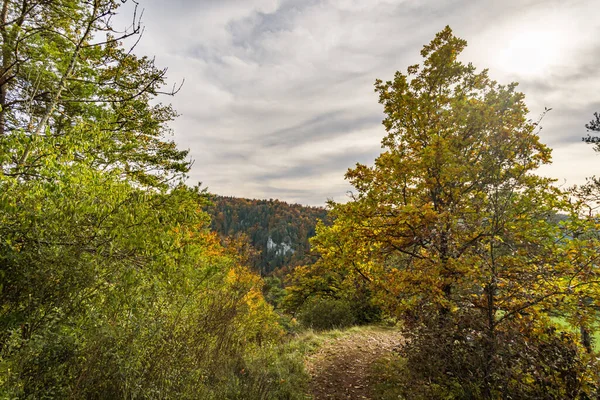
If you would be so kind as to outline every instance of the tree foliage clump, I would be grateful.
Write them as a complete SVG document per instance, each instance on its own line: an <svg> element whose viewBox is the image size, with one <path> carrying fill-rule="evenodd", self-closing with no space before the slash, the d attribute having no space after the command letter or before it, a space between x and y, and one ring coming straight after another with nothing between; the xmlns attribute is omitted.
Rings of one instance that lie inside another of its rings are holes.
<svg viewBox="0 0 600 400"><path fill-rule="evenodd" d="M177 116L171 106L149 101L162 93L173 94L176 90L164 90L166 69L158 69L151 58L136 56L131 50L122 46L123 41L135 39L141 32L140 21L134 14L129 31L119 32L112 27L112 20L123 2L112 0L94 0L90 1L68 0L47 1L35 0L5 0L0 13L1 58L0 63L0 138L11 148L2 154L3 173L11 175L35 176L37 168L49 154L57 154L68 160L74 158L97 169L120 169L122 177L144 185L163 185L185 173L189 165L186 151L178 150L173 140L166 140L169 130L166 123ZM74 153L74 145L84 146Z"/></svg>
<svg viewBox="0 0 600 400"><path fill-rule="evenodd" d="M588 131L593 132L600 132L600 115L598 112L594 112L594 118L590 122L585 125ZM588 134L588 136L582 138L584 142L594 144L596 145L595 150L598 151L600 150L600 138L597 136L592 136Z"/></svg>
<svg viewBox="0 0 600 400"><path fill-rule="evenodd" d="M586 183L577 187L572 188L573 194L578 198L583 201L586 206L589 215L596 213L600 204L600 179L596 176L587 177ZM596 134L600 132L600 113L594 112L594 118L589 123L585 124L587 130ZM586 143L594 145L593 150L600 153L600 136L593 136L589 134L581 139Z"/></svg>
<svg viewBox="0 0 600 400"><path fill-rule="evenodd" d="M283 308L291 314L296 316L303 326L315 329L326 329L339 328L354 325L362 325L379 322L382 318L382 308L375 302L374 292L369 282L356 275L356 271L339 264L335 269L320 260L315 263L296 267L286 278L286 293L282 303ZM313 241L313 245L318 246L316 240L318 236Z"/></svg>
<svg viewBox="0 0 600 400"><path fill-rule="evenodd" d="M567 195L552 185L553 180L536 175L535 169L550 162L550 149L539 141L536 122L529 121L523 95L516 90L516 84L501 85L489 78L487 69L477 73L476 68L457 59L467 44L447 27L422 49L423 64L408 67L407 73L396 72L393 81L377 81L375 87L387 118L382 121L387 133L382 142L384 150L371 166L358 164L345 175L356 190L348 204L330 204L333 226L321 226L313 243L321 256L320 263L333 274L343 274L346 285L359 278L367 282L377 304L402 321L408 339L402 353L406 359L405 383L414 387L404 395L408 398L578 398L597 394L598 370L590 344L557 323L558 319L589 333L597 321L599 264L596 219L582 217L581 202L570 202Z"/></svg>
<svg viewBox="0 0 600 400"><path fill-rule="evenodd" d="M192 189L177 187L165 194L141 191L104 173L85 171L61 170L65 177L51 183L35 180L19 182L2 179L1 212L2 251L0 255L2 278L0 325L0 367L3 371L2 394L7 397L108 398L143 398L161 396L184 398L220 396L232 374L239 374L254 351L277 340L281 334L275 315L262 296L260 279L227 255L215 234L209 232L207 215L200 210L206 196Z"/></svg>

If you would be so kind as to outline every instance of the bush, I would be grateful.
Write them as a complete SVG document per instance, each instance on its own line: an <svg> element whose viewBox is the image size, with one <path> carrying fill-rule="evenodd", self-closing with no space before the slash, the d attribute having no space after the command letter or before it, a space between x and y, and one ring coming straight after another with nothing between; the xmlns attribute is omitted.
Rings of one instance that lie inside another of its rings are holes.
<svg viewBox="0 0 600 400"><path fill-rule="evenodd" d="M567 332L560 331L554 327L532 321L522 324L506 324L497 329L493 342L479 329L469 329L464 326L477 326L473 321L466 323L464 315L462 320L455 321L432 318L406 332L407 341L396 356L377 365L377 373L385 380L377 389L377 399L399 398L412 400L429 399L472 399L495 398L518 399L578 399L597 398L598 377L595 372L597 361L578 344L575 336Z"/></svg>
<svg viewBox="0 0 600 400"><path fill-rule="evenodd" d="M315 297L304 304L300 309L297 315L298 320L303 326L317 330L325 330L337 328L341 328L351 326L357 323L357 319L352 304L344 300L328 298Z"/></svg>

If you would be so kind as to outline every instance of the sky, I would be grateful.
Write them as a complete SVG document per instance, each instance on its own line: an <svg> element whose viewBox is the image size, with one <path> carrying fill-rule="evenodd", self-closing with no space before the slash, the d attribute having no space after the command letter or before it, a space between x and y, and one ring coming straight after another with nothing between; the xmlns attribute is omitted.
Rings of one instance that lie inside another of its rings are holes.
<svg viewBox="0 0 600 400"><path fill-rule="evenodd" d="M134 52L155 57L158 66L167 67L170 83L186 82L174 98L165 98L181 115L171 124L178 147L188 149L194 162L188 183L200 182L212 193L238 197L276 199L307 205L324 205L328 199L344 202L351 187L344 179L344 173L358 162L370 165L382 151L380 144L385 132L381 122L384 117L373 86L376 79L391 80L394 72L421 61L420 49L447 25L469 44L460 59L474 64L478 69L489 68L489 75L500 83L519 82L519 90L525 93L531 119L537 119L545 107L552 108L542 121L541 140L553 149L553 164L542 168L539 173L559 179L556 184L566 187L583 182L600 168L600 156L580 140L586 133L585 125L600 108L600 23L597 0L186 0L138 0L143 13L144 36ZM116 27L125 26L132 2L126 5Z"/></svg>

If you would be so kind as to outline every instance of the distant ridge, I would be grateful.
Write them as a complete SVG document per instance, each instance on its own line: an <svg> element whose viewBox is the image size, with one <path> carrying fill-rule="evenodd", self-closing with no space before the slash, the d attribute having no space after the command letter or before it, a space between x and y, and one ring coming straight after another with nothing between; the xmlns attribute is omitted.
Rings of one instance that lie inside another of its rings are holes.
<svg viewBox="0 0 600 400"><path fill-rule="evenodd" d="M291 268L295 266L314 262L314 257L309 254L310 247L309 238L314 236L317 220L327 220L327 210L322 207L304 206L297 204L291 204L278 200L261 200L212 195L211 200L213 204L207 209L212 218L211 228L224 239L228 237L234 238L245 234L253 248L261 252L250 260L252 266L263 276L279 270L284 267Z"/></svg>

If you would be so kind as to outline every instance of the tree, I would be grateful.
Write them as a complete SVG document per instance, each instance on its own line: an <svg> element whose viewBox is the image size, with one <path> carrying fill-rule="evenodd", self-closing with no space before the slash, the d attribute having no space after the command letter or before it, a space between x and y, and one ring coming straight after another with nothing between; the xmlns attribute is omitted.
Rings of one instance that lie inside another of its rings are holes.
<svg viewBox="0 0 600 400"><path fill-rule="evenodd" d="M423 65L408 66L407 75L397 71L392 82L377 81L375 87L387 118L383 121L387 134L381 142L385 150L371 167L358 164L345 175L357 191L347 204L331 204L335 222L331 228L321 227L314 242L326 265L333 269L348 263L378 291L381 304L402 320L410 338L405 350L415 381L430 382L426 397L446 396L450 392L459 397L498 398L503 393L522 398L540 395L571 398L585 391L589 379L576 340L552 324L551 317L559 315L578 325L590 325L596 316L578 306L583 296L597 302L598 282L596 243L590 236L575 234L594 231L595 222L578 218L579 210L547 179L532 173L537 167L550 162L550 149L541 143L536 131L538 123L527 120L527 109L515 83L501 85L489 78L487 69L477 73L475 67L457 60L467 44L447 27L422 49ZM556 357L544 358L542 348L552 348L566 364L558 366ZM568 215L568 220L558 223L555 218L558 212ZM431 382L445 394L432 390Z"/></svg>
<svg viewBox="0 0 600 400"><path fill-rule="evenodd" d="M595 132L600 132L600 114L596 112L594 115L594 119L589 122L589 123L585 125L588 131ZM600 147L598 147L600 144L600 138L597 136L592 136L588 134L589 136L581 138L584 142L596 145L595 150L600 152Z"/></svg>
<svg viewBox="0 0 600 400"><path fill-rule="evenodd" d="M165 125L176 115L171 107L160 104L152 105L150 100L163 91L166 69L158 69L151 58L135 56L131 50L121 47L121 42L141 34L140 23L135 13L130 31L121 33L114 30L111 22L122 2L114 0L61 0L57 1L35 0L3 0L0 15L1 54L0 67L0 140L6 144L0 158L3 173L22 176L35 175L38 167L51 153L61 157L61 162L84 162L96 168L122 169L123 175L145 185L162 185L184 174L188 170L187 152L178 150L173 142L165 139L169 128ZM85 147L73 152L73 144Z"/></svg>
<svg viewBox="0 0 600 400"><path fill-rule="evenodd" d="M600 179L594 175L586 179L586 184L572 188L573 195L585 204L588 209L588 213L591 217L596 212L600 203ZM596 112L594 115L594 119L587 124L585 126L589 132L600 132L600 114ZM599 152L600 150L600 137L596 136L591 136L588 132L588 136L581 138L585 143L594 145L594 151Z"/></svg>

